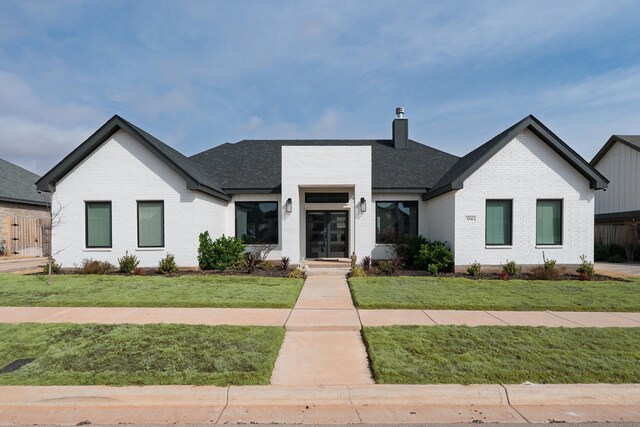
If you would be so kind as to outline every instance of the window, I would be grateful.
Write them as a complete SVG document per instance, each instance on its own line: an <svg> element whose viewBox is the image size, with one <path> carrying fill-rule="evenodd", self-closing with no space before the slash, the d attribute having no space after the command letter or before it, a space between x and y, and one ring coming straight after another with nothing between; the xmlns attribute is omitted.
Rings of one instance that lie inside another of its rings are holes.
<svg viewBox="0 0 640 427"><path fill-rule="evenodd" d="M536 213L536 245L562 245L562 200L537 200Z"/></svg>
<svg viewBox="0 0 640 427"><path fill-rule="evenodd" d="M349 200L349 193L305 193L305 203L347 203Z"/></svg>
<svg viewBox="0 0 640 427"><path fill-rule="evenodd" d="M112 248L111 207L111 202L85 202L85 216L86 248Z"/></svg>
<svg viewBox="0 0 640 427"><path fill-rule="evenodd" d="M390 244L399 242L417 236L418 232L418 201L405 201L403 202L376 202L376 243L381 244Z"/></svg>
<svg viewBox="0 0 640 427"><path fill-rule="evenodd" d="M138 211L137 215L138 221L138 247L164 247L164 201L138 201Z"/></svg>
<svg viewBox="0 0 640 427"><path fill-rule="evenodd" d="M277 202L235 202L236 212L236 238L240 239L247 244L278 244L278 206Z"/></svg>
<svg viewBox="0 0 640 427"><path fill-rule="evenodd" d="M485 237L486 245L512 245L512 200L486 200L486 214Z"/></svg>

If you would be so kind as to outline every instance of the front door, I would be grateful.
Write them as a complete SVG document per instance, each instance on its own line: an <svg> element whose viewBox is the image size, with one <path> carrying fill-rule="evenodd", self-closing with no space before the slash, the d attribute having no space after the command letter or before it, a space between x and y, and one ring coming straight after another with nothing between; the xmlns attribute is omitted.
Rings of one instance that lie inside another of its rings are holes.
<svg viewBox="0 0 640 427"><path fill-rule="evenodd" d="M348 211L307 211L306 220L306 228L307 232L306 239L307 244L306 253L306 258L344 258L348 257Z"/></svg>

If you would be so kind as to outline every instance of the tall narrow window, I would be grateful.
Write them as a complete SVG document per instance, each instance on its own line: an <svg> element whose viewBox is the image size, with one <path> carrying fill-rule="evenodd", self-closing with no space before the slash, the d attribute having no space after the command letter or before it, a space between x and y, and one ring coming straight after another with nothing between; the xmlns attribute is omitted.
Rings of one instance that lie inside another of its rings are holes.
<svg viewBox="0 0 640 427"><path fill-rule="evenodd" d="M164 201L138 201L138 247L164 247Z"/></svg>
<svg viewBox="0 0 640 427"><path fill-rule="evenodd" d="M414 201L406 201L402 202L376 202L376 243L381 244L388 244L399 243L407 240L412 237L417 236L418 232L418 202Z"/></svg>
<svg viewBox="0 0 640 427"><path fill-rule="evenodd" d="M235 202L236 212L235 211L236 227L236 238L240 239L247 244L278 244L278 202Z"/></svg>
<svg viewBox="0 0 640 427"><path fill-rule="evenodd" d="M85 216L86 248L110 248L112 245L111 210L111 202L85 202Z"/></svg>
<svg viewBox="0 0 640 427"><path fill-rule="evenodd" d="M536 245L562 245L562 200L537 200L536 213Z"/></svg>
<svg viewBox="0 0 640 427"><path fill-rule="evenodd" d="M486 245L512 245L512 200L486 200L486 222L485 231Z"/></svg>

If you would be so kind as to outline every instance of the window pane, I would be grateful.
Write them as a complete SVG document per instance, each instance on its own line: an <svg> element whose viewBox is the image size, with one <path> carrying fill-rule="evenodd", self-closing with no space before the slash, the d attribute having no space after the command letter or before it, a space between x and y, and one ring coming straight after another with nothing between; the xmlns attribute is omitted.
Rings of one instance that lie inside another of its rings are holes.
<svg viewBox="0 0 640 427"><path fill-rule="evenodd" d="M160 247L164 246L164 230L163 205L163 201L154 201L150 202L138 202L138 247Z"/></svg>
<svg viewBox="0 0 640 427"><path fill-rule="evenodd" d="M536 244L541 245L558 245L562 244L562 200L537 200L536 235Z"/></svg>
<svg viewBox="0 0 640 427"><path fill-rule="evenodd" d="M111 202L88 202L86 205L86 247L111 247Z"/></svg>
<svg viewBox="0 0 640 427"><path fill-rule="evenodd" d="M414 201L407 202L376 202L376 243L385 244L397 243L405 240L418 235L418 203Z"/></svg>
<svg viewBox="0 0 640 427"><path fill-rule="evenodd" d="M277 202L236 202L236 237L248 244L278 244L278 206Z"/></svg>
<svg viewBox="0 0 640 427"><path fill-rule="evenodd" d="M512 200L486 200L486 245L512 245L511 233L512 225Z"/></svg>

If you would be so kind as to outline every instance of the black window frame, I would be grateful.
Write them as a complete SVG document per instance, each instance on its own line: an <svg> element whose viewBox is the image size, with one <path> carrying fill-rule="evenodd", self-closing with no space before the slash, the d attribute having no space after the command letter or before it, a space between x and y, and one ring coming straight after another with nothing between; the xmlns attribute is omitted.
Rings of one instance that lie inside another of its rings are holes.
<svg viewBox="0 0 640 427"><path fill-rule="evenodd" d="M513 246L513 238L514 218L513 214L514 210L514 206L513 199L485 199L485 246L498 247L504 246L509 247ZM510 202L510 220L509 239L509 243L488 243L487 234L487 224L488 216L487 214L488 202Z"/></svg>
<svg viewBox="0 0 640 427"><path fill-rule="evenodd" d="M544 247L545 246L564 246L564 227L565 221L564 208L565 206L564 199L560 198L537 198L536 201L536 219L535 238L536 246ZM551 201L560 203L560 243L538 243L537 216L537 210L539 201Z"/></svg>
<svg viewBox="0 0 640 427"><path fill-rule="evenodd" d="M381 242L379 238L380 234L378 230L377 221L377 211L379 203L392 203L396 204L403 203L414 203L416 208L415 235L411 235L409 232L409 239L419 236L419 206L420 206L417 200L375 200L375 244L379 245L390 244L394 244L391 242ZM394 239L398 240L397 235ZM396 211L398 209L396 205Z"/></svg>
<svg viewBox="0 0 640 427"><path fill-rule="evenodd" d="M137 248L165 248L165 218L164 211L165 213L164 204L164 200L136 200L136 217L137 239ZM162 203L161 209L162 219L161 223L162 225L162 243L160 246L154 245L150 245L140 246L140 220L139 209L141 203Z"/></svg>
<svg viewBox="0 0 640 427"><path fill-rule="evenodd" d="M305 192L305 203L336 203L345 204L349 202L349 192ZM316 200L312 199L316 198Z"/></svg>
<svg viewBox="0 0 640 427"><path fill-rule="evenodd" d="M113 222L113 210L112 201L100 200L91 200L89 201L85 201L85 248L90 249L112 249L113 245L113 230L112 226ZM110 237L108 246L89 246L89 204L109 204L109 237Z"/></svg>
<svg viewBox="0 0 640 427"><path fill-rule="evenodd" d="M235 233L235 237L240 240L246 245L280 245L280 212L279 205L278 201L269 200L263 201L252 201L238 201L234 202L234 221L235 225L234 229ZM248 243L243 240L242 236L238 236L238 209L239 205L242 206L242 204L272 204L275 206L275 210L277 217L275 222L276 226L275 241L257 241L252 243Z"/></svg>

